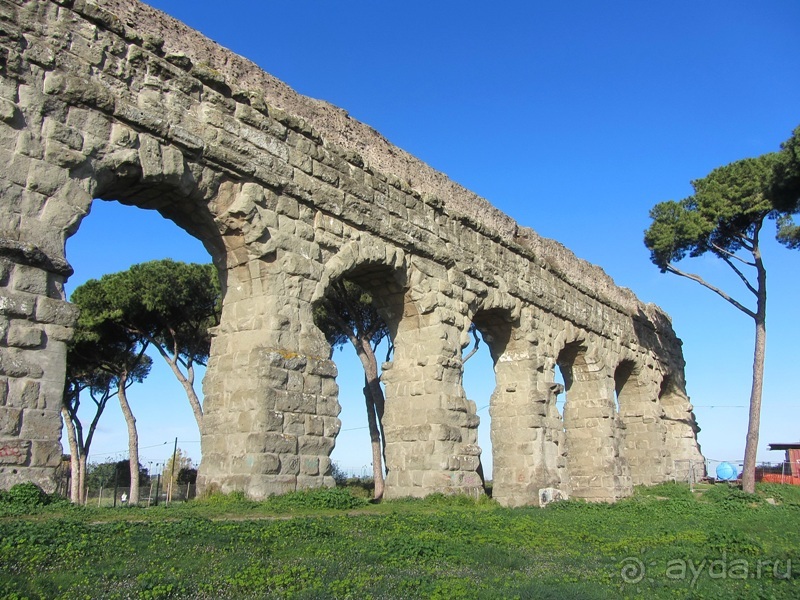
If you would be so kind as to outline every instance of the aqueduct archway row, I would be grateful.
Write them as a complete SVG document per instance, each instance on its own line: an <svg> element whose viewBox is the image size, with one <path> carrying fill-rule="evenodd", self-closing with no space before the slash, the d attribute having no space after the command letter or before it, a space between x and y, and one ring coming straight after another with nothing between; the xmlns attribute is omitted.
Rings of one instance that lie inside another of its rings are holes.
<svg viewBox="0 0 800 600"><path fill-rule="evenodd" d="M331 483L329 455L339 428L336 375L328 344L313 323L312 307L336 278L358 278L377 291L392 328L396 354L383 371L386 388L387 496L423 495L435 491L472 493L479 489L476 405L463 395L461 354L472 321L484 332L495 362L497 386L491 402L495 498L508 505L536 502L540 488L556 487L586 499L613 499L629 493L632 483L653 483L671 478L681 461L701 460L693 415L684 389L682 350L665 314L616 287L601 270L579 260L561 246L519 226L479 198L420 163L335 107L299 96L256 67L159 12L131 0L1 0L0 65L0 175L0 285L0 485L31 479L49 488L61 455L59 414L65 367L65 348L76 314L63 297L63 283L71 271L64 254L65 239L76 231L93 198L111 198L159 212L204 242L220 272L226 294L205 382L202 484L243 490L254 497ZM566 374L567 402L563 421L555 407L555 364Z"/></svg>

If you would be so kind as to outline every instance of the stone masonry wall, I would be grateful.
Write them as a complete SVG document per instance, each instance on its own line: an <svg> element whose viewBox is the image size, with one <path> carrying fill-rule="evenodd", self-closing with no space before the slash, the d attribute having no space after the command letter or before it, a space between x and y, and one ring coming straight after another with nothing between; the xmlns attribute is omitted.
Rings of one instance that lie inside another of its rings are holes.
<svg viewBox="0 0 800 600"><path fill-rule="evenodd" d="M497 388L491 400L495 498L508 505L537 503L540 489L553 487L592 500L612 500L630 493L632 483L656 483L674 475L674 460L698 461L697 430L684 387L682 350L667 317L555 242L541 238L330 105L300 96L253 65L172 19L134 0L0 0L0 159L6 167L0 181L0 486L31 478L49 488L59 457L59 414L67 343L76 314L63 297L63 281L71 273L64 246L98 197L158 211L204 243L220 273L224 292L222 322L215 333L204 389L201 486L243 490L254 497L332 483L329 457L339 430L336 372L326 341L311 319L314 305L337 278L351 278L372 291L392 332L396 356L385 366L387 496L423 495L435 491L477 494L481 489L475 404L463 394L461 353L473 321L484 334L495 361ZM563 420L556 408L555 363L570 377Z"/></svg>

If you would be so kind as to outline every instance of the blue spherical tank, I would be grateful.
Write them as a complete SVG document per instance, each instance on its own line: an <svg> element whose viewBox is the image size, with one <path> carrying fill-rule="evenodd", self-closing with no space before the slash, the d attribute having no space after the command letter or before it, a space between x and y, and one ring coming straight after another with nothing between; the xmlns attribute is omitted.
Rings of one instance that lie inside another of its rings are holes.
<svg viewBox="0 0 800 600"><path fill-rule="evenodd" d="M737 468L730 463L726 462L722 462L717 466L716 471L716 476L718 480L727 481L735 480L737 478L738 472Z"/></svg>

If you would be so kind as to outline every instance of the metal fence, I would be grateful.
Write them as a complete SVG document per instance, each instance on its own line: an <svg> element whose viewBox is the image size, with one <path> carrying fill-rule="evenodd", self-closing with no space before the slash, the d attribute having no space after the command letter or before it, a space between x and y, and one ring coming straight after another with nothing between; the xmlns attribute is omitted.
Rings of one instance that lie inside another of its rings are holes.
<svg viewBox="0 0 800 600"><path fill-rule="evenodd" d="M190 484L174 486L171 490L157 489L154 481L153 485L139 486L139 499L138 506L145 507L180 502L185 502L196 497L196 485ZM94 506L124 506L129 505L130 493L130 488L120 486L87 490L87 505Z"/></svg>
<svg viewBox="0 0 800 600"><path fill-rule="evenodd" d="M707 476L707 461L701 460L676 460L674 463L673 477L675 481L687 483L693 485L705 480Z"/></svg>

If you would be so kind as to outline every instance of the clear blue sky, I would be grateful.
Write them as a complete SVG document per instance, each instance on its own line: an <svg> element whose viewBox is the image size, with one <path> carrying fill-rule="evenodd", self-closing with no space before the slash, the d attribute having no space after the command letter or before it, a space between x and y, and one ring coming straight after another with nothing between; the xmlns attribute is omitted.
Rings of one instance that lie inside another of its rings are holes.
<svg viewBox="0 0 800 600"><path fill-rule="evenodd" d="M563 243L579 256L603 267L619 285L631 288L644 301L657 303L669 313L684 344L688 390L696 407L703 453L710 459L740 460L743 455L752 360L753 321L697 284L657 272L641 240L652 204L691 195L690 181L734 160L776 150L800 122L800 4L796 0L618 1L483 2L407 0L403 2L300 0L289 2L157 0L149 3L188 24L219 43L248 58L301 93L336 104L401 147L485 198L522 224ZM153 258L208 261L202 246L154 214L96 201L94 210L68 245L68 258L76 269L69 289L90 278ZM800 290L796 274L800 255L771 243L771 224L764 251L769 277L767 362L759 460L782 460L782 454L765 450L769 442L800 441L797 420L797 325L793 302ZM131 393L140 427L143 462L164 460L176 435L190 455L199 456L198 434L182 392L167 373L157 373ZM359 471L369 460L360 392L361 383L339 352L343 432L334 456L346 468ZM487 405L493 379L486 351L467 365L464 387L480 408ZM92 453L97 458L126 447L124 425L115 406L102 425ZM684 264L749 300L722 263L712 258L685 260ZM483 409L480 439L488 454L488 410ZM112 220L122 213L126 224Z"/></svg>

